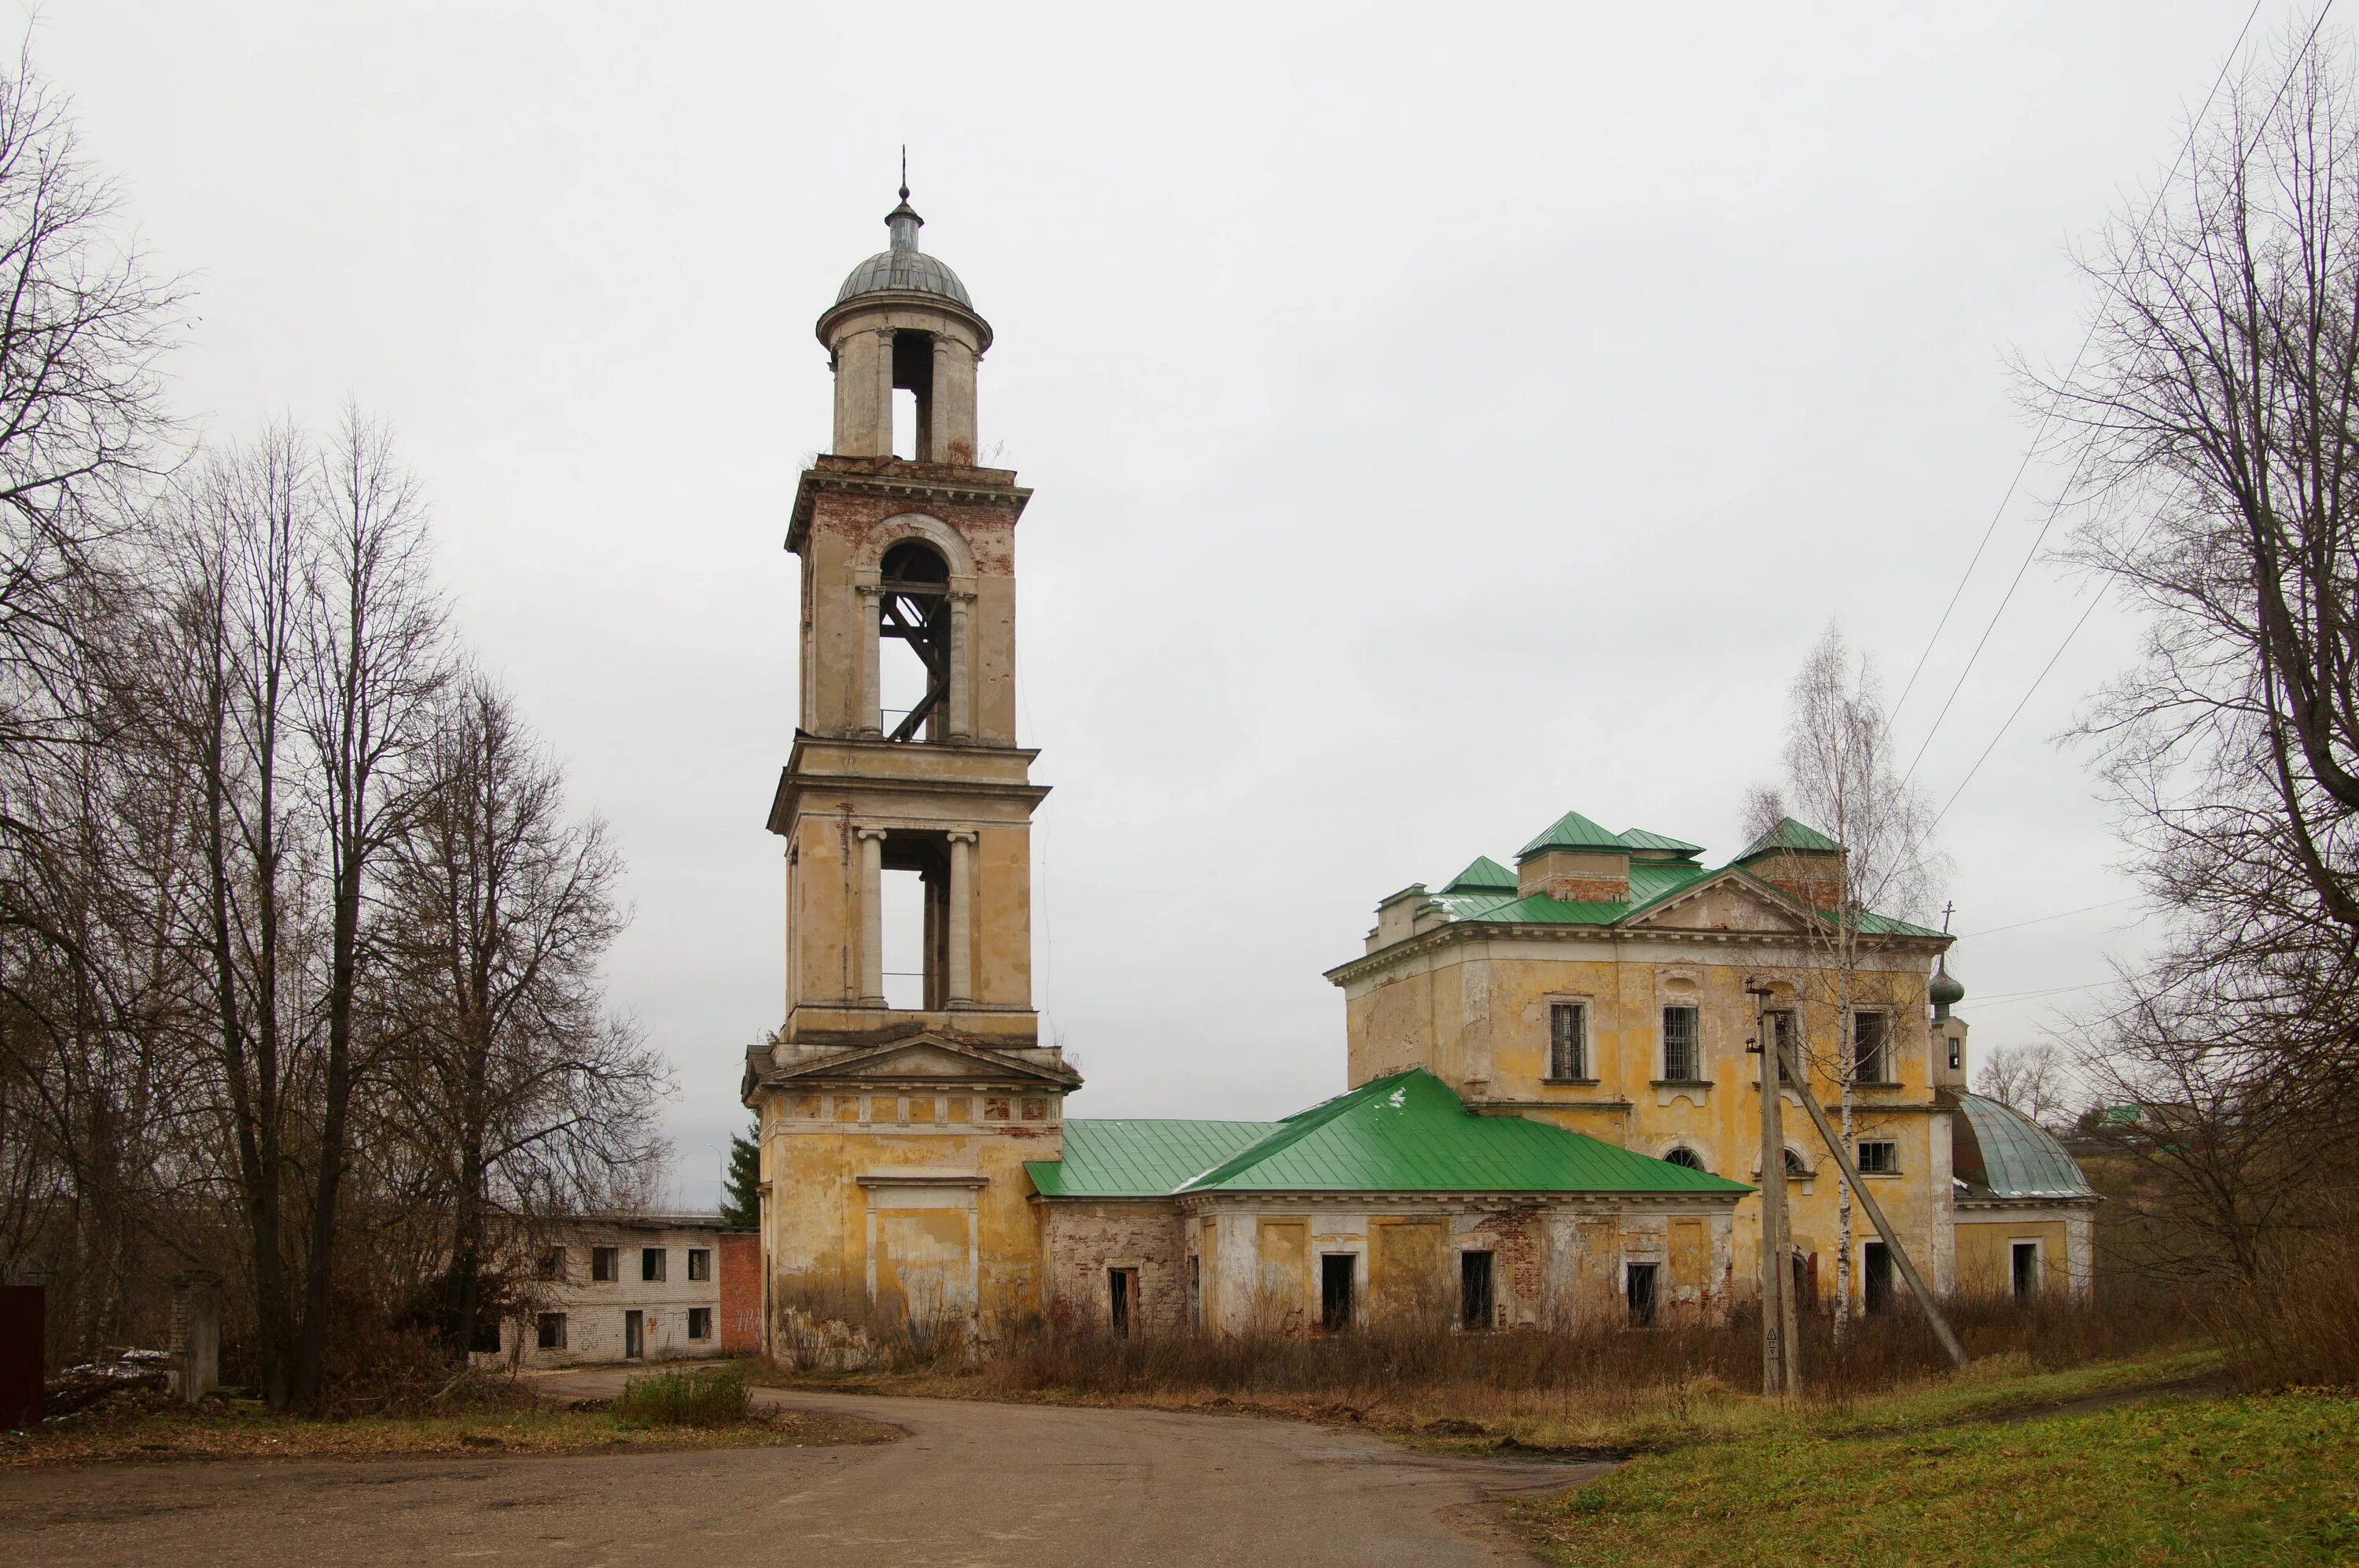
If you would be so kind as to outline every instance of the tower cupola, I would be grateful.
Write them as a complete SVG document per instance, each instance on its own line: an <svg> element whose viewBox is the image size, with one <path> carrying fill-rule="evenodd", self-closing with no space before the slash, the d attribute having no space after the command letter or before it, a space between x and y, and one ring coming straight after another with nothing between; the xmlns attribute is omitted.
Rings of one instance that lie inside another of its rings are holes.
<svg viewBox="0 0 2359 1568"><path fill-rule="evenodd" d="M906 184L897 205L886 216L889 246L853 267L815 330L829 353L836 384L833 455L901 459L972 466L976 461L976 367L994 338L990 326L974 310L967 289L951 267L920 247L921 216L910 206ZM902 452L895 449L894 393L912 394L915 418Z"/></svg>

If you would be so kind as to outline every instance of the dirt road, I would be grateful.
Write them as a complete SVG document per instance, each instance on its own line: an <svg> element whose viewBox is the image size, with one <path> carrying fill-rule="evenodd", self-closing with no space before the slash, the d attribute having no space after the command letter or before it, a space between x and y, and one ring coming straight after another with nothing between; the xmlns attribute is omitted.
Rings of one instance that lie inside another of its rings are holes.
<svg viewBox="0 0 2359 1568"><path fill-rule="evenodd" d="M284 1464L219 1463L100 1466L0 1474L0 1528L11 1561L49 1564L397 1564L476 1563L593 1568L686 1563L842 1568L1207 1564L1292 1565L1493 1564L1529 1561L1496 1526L1495 1498L1577 1482L1600 1466L1424 1456L1366 1436L1273 1420L763 1391L764 1402L845 1410L905 1427L910 1437L886 1445L539 1458ZM619 1388L621 1374L570 1374L559 1386L586 1395Z"/></svg>

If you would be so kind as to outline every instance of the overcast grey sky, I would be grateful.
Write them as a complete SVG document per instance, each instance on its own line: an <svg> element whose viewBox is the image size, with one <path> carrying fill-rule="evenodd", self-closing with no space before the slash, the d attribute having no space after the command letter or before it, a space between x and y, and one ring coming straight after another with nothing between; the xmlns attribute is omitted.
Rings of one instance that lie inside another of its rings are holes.
<svg viewBox="0 0 2359 1568"><path fill-rule="evenodd" d="M2069 362L2086 303L2066 248L2166 166L2246 13L2246 0L2115 0L2088 4L1225 6L49 3L32 38L159 266L190 275L201 318L177 365L182 408L223 439L282 413L324 422L348 394L392 420L436 504L440 561L472 642L511 685L628 853L636 920L614 958L613 988L679 1067L679 1196L709 1203L746 1041L780 1021L781 874L763 818L792 731L794 561L780 549L797 470L829 438L829 378L811 325L852 266L881 246L903 140L928 246L958 269L998 337L983 370L983 446L1038 492L1020 530L1021 724L1050 796L1035 843L1038 999L1089 1078L1075 1114L1273 1116L1343 1088L1343 1004L1320 972L1356 953L1378 897L1515 848L1567 808L1734 851L1743 790L1773 774L1787 680L1830 615L1875 655L1898 691L2030 437L2005 361ZM2108 610L2070 648L1943 823L1977 1051L2031 1039L2087 983L2137 940L2129 903L1977 939L1973 934L2127 895L2080 757L2050 743L2132 641ZM2036 564L1926 754L1921 779L1945 800L2079 614L2079 583ZM2034 467L1899 720L1914 748L2038 528L2058 475Z"/></svg>

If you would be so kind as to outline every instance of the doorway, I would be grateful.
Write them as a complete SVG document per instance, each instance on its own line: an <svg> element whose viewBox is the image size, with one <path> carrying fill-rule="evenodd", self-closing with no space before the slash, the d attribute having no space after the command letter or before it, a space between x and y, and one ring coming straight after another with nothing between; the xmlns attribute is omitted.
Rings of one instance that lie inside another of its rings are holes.
<svg viewBox="0 0 2359 1568"><path fill-rule="evenodd" d="M1461 1327L1467 1330L1484 1330L1491 1326L1494 1314L1494 1254L1488 1251L1469 1251L1461 1254Z"/></svg>
<svg viewBox="0 0 2359 1568"><path fill-rule="evenodd" d="M1321 1323L1325 1333L1341 1333L1351 1329L1353 1321L1356 1254L1329 1254L1321 1258Z"/></svg>
<svg viewBox="0 0 2359 1568"><path fill-rule="evenodd" d="M1136 1302L1138 1281L1136 1269L1114 1269L1109 1270L1109 1321L1114 1336L1127 1338L1131 1332Z"/></svg>
<svg viewBox="0 0 2359 1568"><path fill-rule="evenodd" d="M644 1355L644 1315L640 1310L626 1310L625 1316L625 1354L626 1358L641 1358Z"/></svg>
<svg viewBox="0 0 2359 1568"><path fill-rule="evenodd" d="M2038 1287L2040 1269L2040 1245L2036 1241L2012 1243L2011 1250L2011 1278L2013 1297L2018 1303L2027 1303L2036 1296Z"/></svg>
<svg viewBox="0 0 2359 1568"><path fill-rule="evenodd" d="M1893 1266L1889 1248L1883 1241L1868 1241L1863 1247L1863 1283L1864 1312L1872 1316L1890 1310L1893 1298Z"/></svg>
<svg viewBox="0 0 2359 1568"><path fill-rule="evenodd" d="M1633 1327L1651 1327L1656 1324L1658 1313L1658 1264L1635 1262L1626 1265L1626 1294L1629 1325Z"/></svg>

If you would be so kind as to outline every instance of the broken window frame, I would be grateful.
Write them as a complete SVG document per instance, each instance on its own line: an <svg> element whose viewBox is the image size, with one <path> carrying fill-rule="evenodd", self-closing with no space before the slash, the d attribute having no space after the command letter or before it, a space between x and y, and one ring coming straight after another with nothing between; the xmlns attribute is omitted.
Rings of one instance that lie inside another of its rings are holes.
<svg viewBox="0 0 2359 1568"><path fill-rule="evenodd" d="M596 1247L592 1249L592 1283L615 1283L619 1281L619 1246Z"/></svg>
<svg viewBox="0 0 2359 1568"><path fill-rule="evenodd" d="M641 1247L641 1282L668 1282L668 1248L658 1247Z"/></svg>
<svg viewBox="0 0 2359 1568"><path fill-rule="evenodd" d="M563 1350L567 1348L567 1314L560 1312L544 1312L537 1314L535 1323L536 1348L539 1350Z"/></svg>
<svg viewBox="0 0 2359 1568"><path fill-rule="evenodd" d="M687 1279L690 1282L709 1282L712 1276L711 1269L712 1252L710 1248L687 1248Z"/></svg>
<svg viewBox="0 0 2359 1568"><path fill-rule="evenodd" d="M1856 1142L1854 1152L1854 1165L1863 1177L1876 1175L1897 1175L1900 1171L1897 1142L1890 1139L1868 1139Z"/></svg>
<svg viewBox="0 0 2359 1568"><path fill-rule="evenodd" d="M712 1336L712 1309L706 1307L690 1307L687 1313L687 1337L692 1341L710 1340Z"/></svg>

